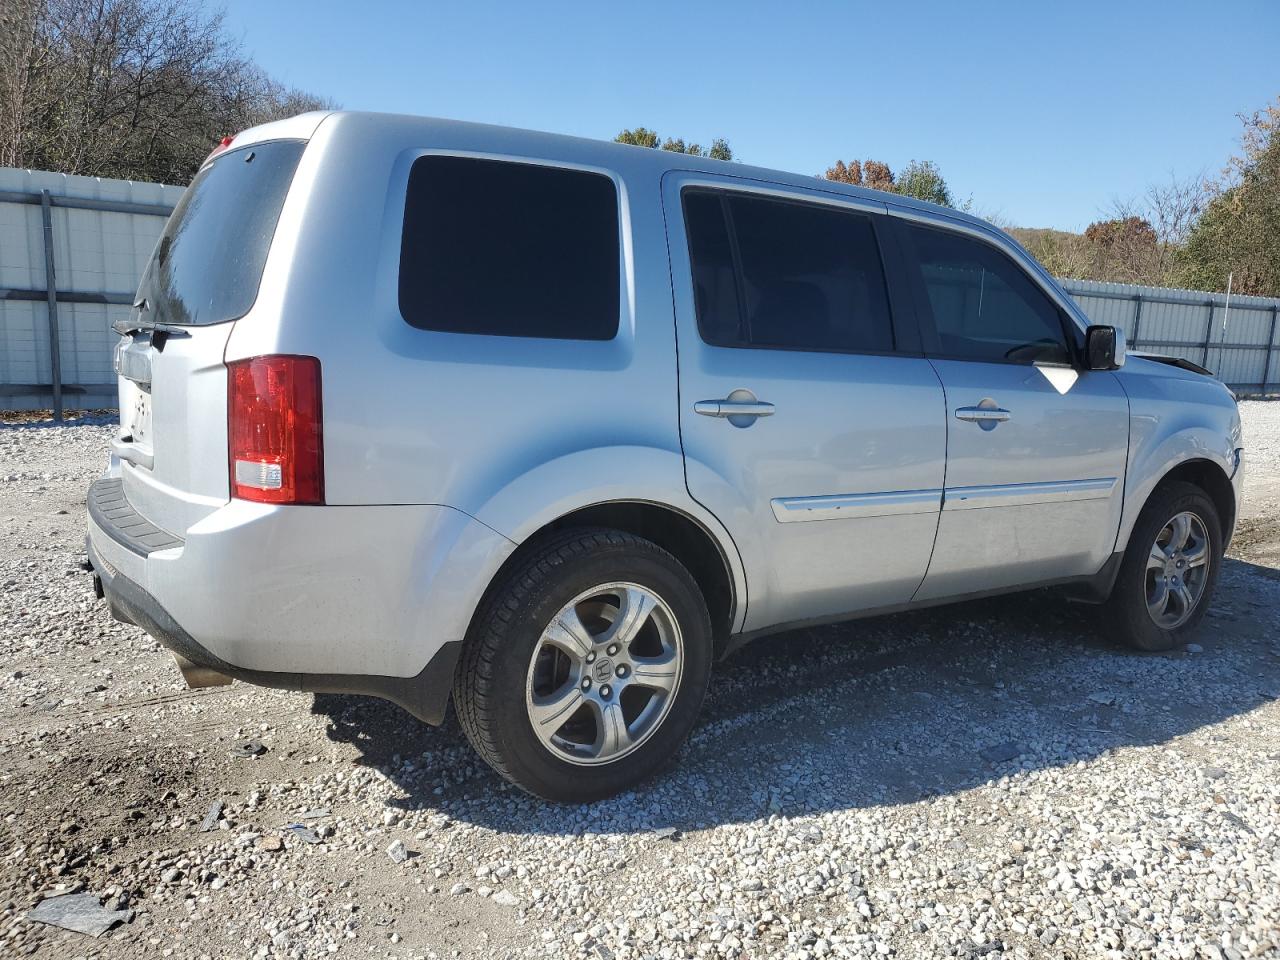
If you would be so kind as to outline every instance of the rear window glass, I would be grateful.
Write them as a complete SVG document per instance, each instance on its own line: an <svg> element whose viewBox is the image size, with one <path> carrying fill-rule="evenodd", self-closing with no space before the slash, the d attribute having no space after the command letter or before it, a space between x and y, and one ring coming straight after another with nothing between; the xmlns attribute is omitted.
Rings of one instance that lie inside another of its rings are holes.
<svg viewBox="0 0 1280 960"><path fill-rule="evenodd" d="M167 222L142 284L142 294L147 300L154 320L178 325L208 325L236 319L246 314L255 302L269 248L288 189L306 143L287 140L256 144L224 153L197 174Z"/></svg>
<svg viewBox="0 0 1280 960"><path fill-rule="evenodd" d="M618 203L614 181L601 174L531 164L427 155L415 161L409 177L400 263L399 302L403 318L414 327L437 331L508 336L589 340L611 340L618 331L620 301Z"/></svg>
<svg viewBox="0 0 1280 960"><path fill-rule="evenodd" d="M732 193L686 191L683 196L699 327L703 340L713 345L839 352L893 352L894 342L886 284L874 228L868 215L825 205Z"/></svg>

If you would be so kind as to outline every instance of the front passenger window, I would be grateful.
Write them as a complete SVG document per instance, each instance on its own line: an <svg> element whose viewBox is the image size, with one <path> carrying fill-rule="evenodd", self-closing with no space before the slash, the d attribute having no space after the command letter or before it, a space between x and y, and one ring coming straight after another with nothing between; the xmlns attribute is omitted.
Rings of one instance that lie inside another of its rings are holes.
<svg viewBox="0 0 1280 960"><path fill-rule="evenodd" d="M1070 357L1058 308L1011 260L988 244L949 232L911 225L909 229L918 268L938 337L940 356L983 361L1069 363Z"/></svg>

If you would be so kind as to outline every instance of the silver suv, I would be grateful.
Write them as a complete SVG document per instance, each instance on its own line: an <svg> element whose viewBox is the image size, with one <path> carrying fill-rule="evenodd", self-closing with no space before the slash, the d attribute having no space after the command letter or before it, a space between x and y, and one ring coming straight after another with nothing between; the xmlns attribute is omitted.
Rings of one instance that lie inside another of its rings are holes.
<svg viewBox="0 0 1280 960"><path fill-rule="evenodd" d="M1205 612L1236 517L1242 480L1240 423L1232 394L1203 370L1176 358L1129 355L1116 328L1092 325L1047 273L1002 231L956 211L838 183L642 148L441 120L354 113L310 113L225 140L196 175L156 248L116 354L122 422L106 474L89 490L88 558L115 616L141 626L171 649L191 683L245 681L277 687L375 694L439 724L451 697L463 729L483 758L514 783L547 799L588 801L634 785L673 757L695 721L714 661L745 640L787 628L1055 584L1106 605L1104 619L1129 644L1156 651L1181 643Z"/></svg>

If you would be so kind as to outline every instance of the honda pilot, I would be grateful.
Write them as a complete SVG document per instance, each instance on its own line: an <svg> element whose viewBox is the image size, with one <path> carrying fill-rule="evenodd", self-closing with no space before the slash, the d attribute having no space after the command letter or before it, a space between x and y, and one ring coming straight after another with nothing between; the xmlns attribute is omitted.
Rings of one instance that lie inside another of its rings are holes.
<svg viewBox="0 0 1280 960"><path fill-rule="evenodd" d="M1239 510L1243 444L1235 399L1221 383L1188 361L1128 353L1121 330L1095 324L1008 234L957 210L834 182L664 151L461 122L347 112L316 112L255 128L227 139L200 168L159 239L116 351L121 424L105 474L88 491L89 563L115 617L142 627L171 650L193 685L242 680L271 687L377 695L437 724L450 704L478 754L515 785L554 801L591 801L636 785L672 759L694 724L715 663L746 640L797 627L1057 584L1102 606L1099 621L1141 651L1183 645L1206 611Z"/></svg>

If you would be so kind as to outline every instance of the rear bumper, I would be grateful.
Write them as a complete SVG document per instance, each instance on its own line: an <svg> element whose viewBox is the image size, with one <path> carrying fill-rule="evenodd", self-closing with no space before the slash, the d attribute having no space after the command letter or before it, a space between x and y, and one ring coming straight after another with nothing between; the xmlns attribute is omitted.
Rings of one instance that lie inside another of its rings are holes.
<svg viewBox="0 0 1280 960"><path fill-rule="evenodd" d="M249 682L287 689L368 694L394 701L429 723L442 720L460 646L480 595L515 544L463 513L440 506L279 507L234 500L193 525L182 539L150 529L104 478L90 488L87 551L115 616L140 626L191 663Z"/></svg>
<svg viewBox="0 0 1280 960"><path fill-rule="evenodd" d="M425 722L438 725L444 720L455 667L461 648L460 641L445 642L417 676L406 678L352 674L320 674L256 670L229 663L202 646L175 621L159 602L136 583L116 571L98 556L91 541L87 544L87 556L115 618L140 627L174 653L196 665L255 685L298 691L359 694L379 697L395 703Z"/></svg>

